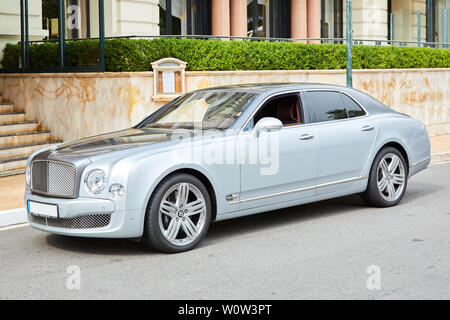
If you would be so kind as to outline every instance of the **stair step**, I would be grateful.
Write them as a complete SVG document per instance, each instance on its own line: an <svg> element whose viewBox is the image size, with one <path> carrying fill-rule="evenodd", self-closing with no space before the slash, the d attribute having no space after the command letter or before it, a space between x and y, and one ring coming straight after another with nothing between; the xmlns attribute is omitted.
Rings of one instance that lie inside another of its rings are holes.
<svg viewBox="0 0 450 320"><path fill-rule="evenodd" d="M19 122L24 122L25 120L25 112L8 112L4 113L0 113L0 124L4 123Z"/></svg>
<svg viewBox="0 0 450 320"><path fill-rule="evenodd" d="M2 172L0 172L0 178L10 176L22 174L26 173L25 172L25 168L21 169L18 169L10 170Z"/></svg>
<svg viewBox="0 0 450 320"><path fill-rule="evenodd" d="M23 121L25 122L20 122L4 123L0 124L0 135L14 133L21 132L25 132L36 131L38 127L38 122L36 121Z"/></svg>
<svg viewBox="0 0 450 320"><path fill-rule="evenodd" d="M50 140L50 131L46 130L44 131L26 132L22 132L3 135L0 135L0 146L16 145L29 144L46 141Z"/></svg>
<svg viewBox="0 0 450 320"><path fill-rule="evenodd" d="M6 160L11 158L15 158L28 156L40 149L63 142L59 140L50 140L31 144L13 145L0 147L0 160Z"/></svg>
<svg viewBox="0 0 450 320"><path fill-rule="evenodd" d="M9 113L14 111L14 105L10 103L0 103L0 113ZM1 102L1 97L0 100Z"/></svg>
<svg viewBox="0 0 450 320"><path fill-rule="evenodd" d="M14 158L0 161L0 172L13 170L24 169L26 166L26 164L28 157L24 156L26 157Z"/></svg>

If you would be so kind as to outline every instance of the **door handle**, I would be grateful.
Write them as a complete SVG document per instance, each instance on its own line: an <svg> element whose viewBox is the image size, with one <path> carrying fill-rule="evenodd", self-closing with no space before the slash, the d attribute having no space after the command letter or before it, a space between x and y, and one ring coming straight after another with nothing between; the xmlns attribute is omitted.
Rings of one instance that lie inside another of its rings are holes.
<svg viewBox="0 0 450 320"><path fill-rule="evenodd" d="M374 129L374 127L369 125L364 125L366 126L363 126L361 130L364 131L370 131Z"/></svg>
<svg viewBox="0 0 450 320"><path fill-rule="evenodd" d="M310 134L304 134L300 136L299 139L300 140L309 140L314 138L314 136Z"/></svg>

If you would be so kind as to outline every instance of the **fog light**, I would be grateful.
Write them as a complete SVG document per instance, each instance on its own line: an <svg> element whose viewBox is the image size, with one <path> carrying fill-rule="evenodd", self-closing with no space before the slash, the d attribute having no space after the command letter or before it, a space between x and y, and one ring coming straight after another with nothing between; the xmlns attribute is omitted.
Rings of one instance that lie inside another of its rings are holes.
<svg viewBox="0 0 450 320"><path fill-rule="evenodd" d="M125 188L123 185L119 184L114 184L110 186L109 193L112 198L119 198L123 196L124 196L125 192Z"/></svg>

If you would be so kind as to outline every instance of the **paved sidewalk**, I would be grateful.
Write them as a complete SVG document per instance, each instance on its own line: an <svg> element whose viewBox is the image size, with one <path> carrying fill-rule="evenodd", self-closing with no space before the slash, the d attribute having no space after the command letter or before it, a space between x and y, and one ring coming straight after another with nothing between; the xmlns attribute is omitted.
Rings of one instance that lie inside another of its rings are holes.
<svg viewBox="0 0 450 320"><path fill-rule="evenodd" d="M0 211L15 209L24 207L23 198L25 186L25 176L23 175L9 176L11 177L0 178L0 193L1 197L0 202ZM433 163L450 161L450 135L439 136L430 138L432 146L432 161Z"/></svg>
<svg viewBox="0 0 450 320"><path fill-rule="evenodd" d="M11 176L0 178L0 196L1 194L0 203L0 211L9 210L24 207L24 202L23 198L25 190L25 174Z"/></svg>
<svg viewBox="0 0 450 320"><path fill-rule="evenodd" d="M441 135L443 136L430 137L431 143L432 163L445 162L450 161L450 135Z"/></svg>

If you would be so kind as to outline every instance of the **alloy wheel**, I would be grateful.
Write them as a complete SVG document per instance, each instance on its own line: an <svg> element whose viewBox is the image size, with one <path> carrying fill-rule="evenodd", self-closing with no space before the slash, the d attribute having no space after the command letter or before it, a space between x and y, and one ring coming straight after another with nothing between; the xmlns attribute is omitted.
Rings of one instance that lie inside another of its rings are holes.
<svg viewBox="0 0 450 320"><path fill-rule="evenodd" d="M405 186L406 176L406 171L403 163L399 156L393 153L387 153L381 160L378 165L377 172L377 181L378 189L381 195L386 201L393 202L397 200L402 194Z"/></svg>
<svg viewBox="0 0 450 320"><path fill-rule="evenodd" d="M160 229L165 239L174 245L180 246L189 244L195 240L204 228L206 217L206 204L204 196L196 186L190 183L177 183L170 188L164 195L160 204L158 217Z"/></svg>

